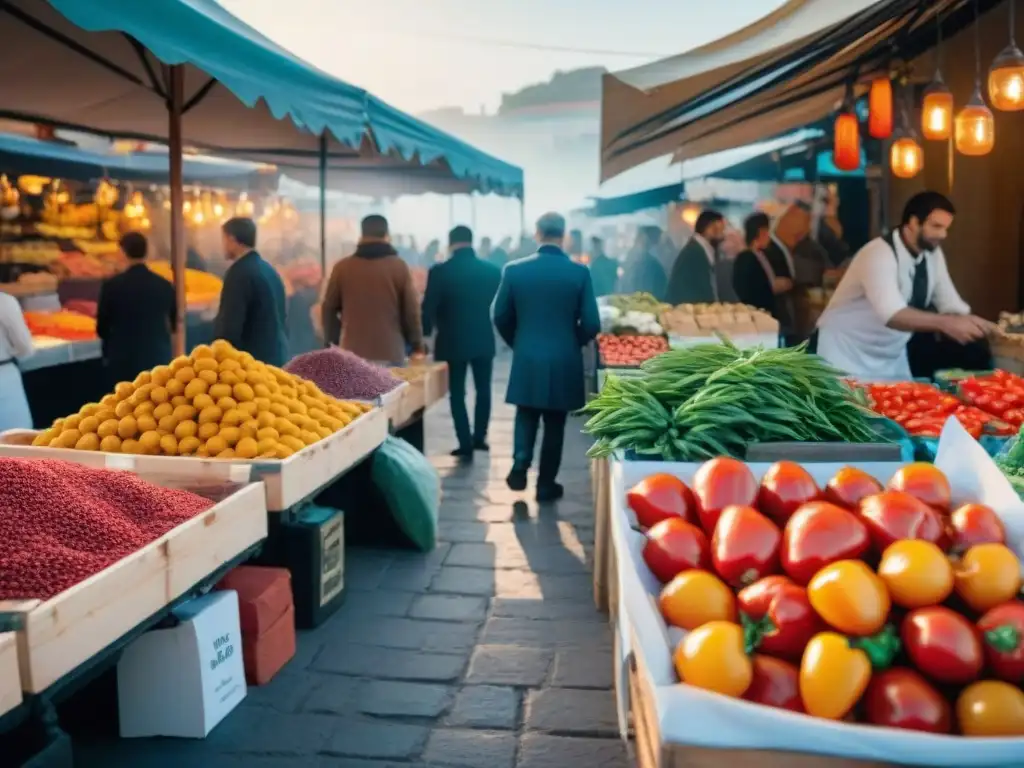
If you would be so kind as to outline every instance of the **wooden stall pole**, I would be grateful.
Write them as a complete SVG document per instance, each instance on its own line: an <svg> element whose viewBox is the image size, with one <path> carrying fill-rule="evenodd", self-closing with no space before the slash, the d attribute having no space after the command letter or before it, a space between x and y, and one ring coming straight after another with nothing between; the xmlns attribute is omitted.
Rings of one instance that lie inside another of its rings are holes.
<svg viewBox="0 0 1024 768"><path fill-rule="evenodd" d="M179 65L165 67L166 80L169 91L168 111L169 115L168 147L169 159L169 175L171 208L170 237L172 274L175 293L176 321L173 339L173 355L178 356L185 354L186 336L186 298L185 281L186 247L184 232L183 193L183 166L182 115L184 99L184 69Z"/></svg>
<svg viewBox="0 0 1024 768"><path fill-rule="evenodd" d="M525 236L527 233L526 229L525 210L525 200L521 197L519 199L519 210L520 228L520 232L521 236Z"/></svg>
<svg viewBox="0 0 1024 768"><path fill-rule="evenodd" d="M327 252L326 219L326 196L327 174L327 135L326 130L319 136L319 178L320 254L322 277L326 280Z"/></svg>

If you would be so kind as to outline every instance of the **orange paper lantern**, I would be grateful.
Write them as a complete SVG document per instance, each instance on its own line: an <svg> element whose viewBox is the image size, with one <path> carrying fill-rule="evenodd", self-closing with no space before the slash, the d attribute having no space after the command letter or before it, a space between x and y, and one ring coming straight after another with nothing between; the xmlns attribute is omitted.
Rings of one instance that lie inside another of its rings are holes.
<svg viewBox="0 0 1024 768"><path fill-rule="evenodd" d="M868 130L870 136L877 139L885 139L892 135L894 123L893 108L893 93L891 81L887 77L878 77L873 80L870 88L868 102L869 107Z"/></svg>
<svg viewBox="0 0 1024 768"><path fill-rule="evenodd" d="M914 139L910 137L904 137L893 142L890 151L890 167L893 175L899 178L908 179L917 175L923 169L923 150L920 144Z"/></svg>
<svg viewBox="0 0 1024 768"><path fill-rule="evenodd" d="M966 156L982 156L991 152L994 146L994 116L982 99L979 88L968 103L955 117L955 142L957 151Z"/></svg>
<svg viewBox="0 0 1024 768"><path fill-rule="evenodd" d="M922 134L926 140L947 140L953 133L953 123L954 99L951 92L938 76L926 90L923 98L922 109Z"/></svg>
<svg viewBox="0 0 1024 768"><path fill-rule="evenodd" d="M1014 43L1002 52L993 63L989 71L988 84L989 97L994 108L1003 111L1018 111L1024 109L1024 55Z"/></svg>
<svg viewBox="0 0 1024 768"><path fill-rule="evenodd" d="M859 127L856 115L853 111L841 113L837 116L834 127L834 139L833 162L837 169L845 171L856 171L860 166L861 157Z"/></svg>

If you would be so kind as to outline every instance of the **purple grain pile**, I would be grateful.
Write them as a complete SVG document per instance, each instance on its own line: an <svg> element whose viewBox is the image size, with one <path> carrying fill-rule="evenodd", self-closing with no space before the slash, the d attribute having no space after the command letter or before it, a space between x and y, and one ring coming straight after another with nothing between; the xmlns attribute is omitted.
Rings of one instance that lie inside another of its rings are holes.
<svg viewBox="0 0 1024 768"><path fill-rule="evenodd" d="M369 363L353 353L333 347L328 349L313 351L296 356L285 367L286 371L313 382L325 393L340 399L370 400L394 389L403 382L387 370Z"/></svg>

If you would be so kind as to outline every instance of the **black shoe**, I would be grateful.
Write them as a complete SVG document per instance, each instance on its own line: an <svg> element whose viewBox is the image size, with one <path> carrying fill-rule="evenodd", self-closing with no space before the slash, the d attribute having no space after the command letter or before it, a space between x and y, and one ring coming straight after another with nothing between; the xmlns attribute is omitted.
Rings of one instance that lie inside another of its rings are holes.
<svg viewBox="0 0 1024 768"><path fill-rule="evenodd" d="M457 448L451 451L450 455L459 459L462 461L472 461L474 456L472 449Z"/></svg>
<svg viewBox="0 0 1024 768"><path fill-rule="evenodd" d="M484 441L475 441L473 447L475 451L488 452L490 449L488 444Z"/></svg>
<svg viewBox="0 0 1024 768"><path fill-rule="evenodd" d="M519 492L525 490L527 486L527 471L513 469L508 475L506 479L506 483L511 490Z"/></svg>
<svg viewBox="0 0 1024 768"><path fill-rule="evenodd" d="M564 496L564 488L560 483L551 482L553 483L542 485L538 485L536 493L536 500L540 503L554 502L560 499Z"/></svg>

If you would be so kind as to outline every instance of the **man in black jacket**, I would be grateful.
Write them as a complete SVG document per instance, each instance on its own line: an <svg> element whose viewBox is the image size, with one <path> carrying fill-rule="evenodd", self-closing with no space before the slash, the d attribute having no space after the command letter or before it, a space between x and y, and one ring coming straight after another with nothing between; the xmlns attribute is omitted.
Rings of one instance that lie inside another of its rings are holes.
<svg viewBox="0 0 1024 768"><path fill-rule="evenodd" d="M717 251L725 237L725 219L721 213L711 210L704 210L699 215L694 226L695 234L680 252L672 268L668 286L666 301L674 305L682 304L713 303L720 301L716 274L718 257Z"/></svg>
<svg viewBox="0 0 1024 768"><path fill-rule="evenodd" d="M748 217L744 224L746 249L736 257L733 273L733 289L742 303L752 306L774 315L776 314L776 295L792 289L792 282L789 278L776 276L773 267L763 251L771 243L770 220L766 214L758 212Z"/></svg>
<svg viewBox="0 0 1024 768"><path fill-rule="evenodd" d="M274 268L262 259L255 249L257 231L256 224L250 218L231 218L221 227L226 258L232 262L225 275L218 313L214 323L215 337L226 340L239 350L248 352L262 362L277 366L283 366L288 358L286 314L286 296L282 280Z"/></svg>
<svg viewBox="0 0 1024 768"><path fill-rule="evenodd" d="M109 279L101 286L97 309L97 334L102 341L103 359L112 382L131 381L141 372L169 362L172 355L171 336L176 326L175 294L171 283L151 271L146 264L148 243L144 235L134 232L123 235L119 247L128 263L126 271Z"/></svg>

